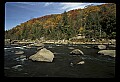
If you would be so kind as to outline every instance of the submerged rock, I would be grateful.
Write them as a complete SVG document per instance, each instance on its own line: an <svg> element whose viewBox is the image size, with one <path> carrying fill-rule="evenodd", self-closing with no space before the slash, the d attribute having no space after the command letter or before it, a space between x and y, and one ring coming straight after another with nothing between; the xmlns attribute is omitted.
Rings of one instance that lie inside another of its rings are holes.
<svg viewBox="0 0 120 82"><path fill-rule="evenodd" d="M24 61L28 60L26 56L22 55L19 57L15 58L15 60L22 63L23 65Z"/></svg>
<svg viewBox="0 0 120 82"><path fill-rule="evenodd" d="M83 44L82 48L92 48L88 46L84 46Z"/></svg>
<svg viewBox="0 0 120 82"><path fill-rule="evenodd" d="M109 45L109 47L115 48L117 46L115 45Z"/></svg>
<svg viewBox="0 0 120 82"><path fill-rule="evenodd" d="M17 51L14 53L19 55L21 54L24 54L24 51Z"/></svg>
<svg viewBox="0 0 120 82"><path fill-rule="evenodd" d="M82 57L80 56L72 56L70 64L71 67L72 65L72 67L76 65L80 65L85 63Z"/></svg>
<svg viewBox="0 0 120 82"><path fill-rule="evenodd" d="M112 56L110 57L115 57L116 55L116 50L100 50L98 53L98 54Z"/></svg>
<svg viewBox="0 0 120 82"><path fill-rule="evenodd" d="M84 55L84 54L81 50L77 49L75 49L69 53L72 55Z"/></svg>
<svg viewBox="0 0 120 82"><path fill-rule="evenodd" d="M74 49L74 47L68 47L68 49Z"/></svg>
<svg viewBox="0 0 120 82"><path fill-rule="evenodd" d="M23 67L22 65L18 65L11 67L16 70L21 71Z"/></svg>
<svg viewBox="0 0 120 82"><path fill-rule="evenodd" d="M17 69L20 67L24 67L21 65L15 65L17 66L13 66L12 68Z"/></svg>
<svg viewBox="0 0 120 82"><path fill-rule="evenodd" d="M54 55L51 51L46 49L47 48L44 48L40 50L35 54L29 57L29 59L32 59L34 61L39 61L52 62L54 57Z"/></svg>

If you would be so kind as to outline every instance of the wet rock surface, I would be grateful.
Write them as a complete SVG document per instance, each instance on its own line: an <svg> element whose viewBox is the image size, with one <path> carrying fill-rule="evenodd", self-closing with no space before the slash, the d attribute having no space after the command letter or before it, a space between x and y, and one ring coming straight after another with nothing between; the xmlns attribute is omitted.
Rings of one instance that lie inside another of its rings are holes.
<svg viewBox="0 0 120 82"><path fill-rule="evenodd" d="M116 50L100 50L98 53L98 54L103 55L107 55L112 57L116 57Z"/></svg>
<svg viewBox="0 0 120 82"><path fill-rule="evenodd" d="M52 62L54 57L54 55L51 51L46 49L47 48L44 48L42 49L35 54L29 57L29 59L32 59L34 61L39 61Z"/></svg>
<svg viewBox="0 0 120 82"><path fill-rule="evenodd" d="M79 49L75 49L69 53L72 55L84 55L84 53Z"/></svg>

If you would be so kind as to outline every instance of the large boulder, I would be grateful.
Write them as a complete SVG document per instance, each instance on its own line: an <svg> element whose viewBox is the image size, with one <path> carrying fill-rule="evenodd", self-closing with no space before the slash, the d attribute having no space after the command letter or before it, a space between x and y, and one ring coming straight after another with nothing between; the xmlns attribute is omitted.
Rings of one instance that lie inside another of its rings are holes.
<svg viewBox="0 0 120 82"><path fill-rule="evenodd" d="M84 53L79 49L75 49L69 53L72 55L84 55Z"/></svg>
<svg viewBox="0 0 120 82"><path fill-rule="evenodd" d="M98 49L106 49L106 45L98 45Z"/></svg>
<svg viewBox="0 0 120 82"><path fill-rule="evenodd" d="M52 62L54 57L54 55L51 51L46 49L47 48L44 48L40 50L35 54L29 57L29 59L32 59L34 61L39 61Z"/></svg>
<svg viewBox="0 0 120 82"><path fill-rule="evenodd" d="M116 55L116 50L100 50L98 53L98 54L112 56L110 57L115 57Z"/></svg>

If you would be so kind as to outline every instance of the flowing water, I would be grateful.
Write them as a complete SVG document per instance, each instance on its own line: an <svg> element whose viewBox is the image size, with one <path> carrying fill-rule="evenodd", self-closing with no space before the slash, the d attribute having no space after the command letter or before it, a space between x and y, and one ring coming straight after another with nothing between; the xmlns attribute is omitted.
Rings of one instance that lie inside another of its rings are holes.
<svg viewBox="0 0 120 82"><path fill-rule="evenodd" d="M92 47L96 45L90 44L78 44L80 45L74 44L66 44L68 45L62 44L45 44L45 48L53 52L55 57L52 63L42 62L33 62L33 61L28 59L28 57L34 54L38 51L36 47L27 48L26 46L22 46L18 45L18 46L9 45L5 45L4 50L5 54L4 55L4 75L8 77L60 77L85 78L114 78L115 76L115 58L114 58L107 56L102 56L97 54L97 53L99 50ZM70 66L71 61L73 58L74 57L69 54L73 49L79 49L83 51L84 55L82 58L85 62L85 64L81 65ZM23 55L22 53L22 58L20 54L15 54L15 53L20 51L24 51ZM108 49L112 49L114 48L110 48Z"/></svg>

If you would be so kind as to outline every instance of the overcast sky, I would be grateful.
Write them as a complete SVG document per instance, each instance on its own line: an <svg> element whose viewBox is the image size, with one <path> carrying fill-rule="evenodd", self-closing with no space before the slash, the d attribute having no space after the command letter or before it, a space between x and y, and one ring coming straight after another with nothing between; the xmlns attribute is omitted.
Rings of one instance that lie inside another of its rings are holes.
<svg viewBox="0 0 120 82"><path fill-rule="evenodd" d="M100 5L105 3L82 3L78 2L80 3L76 2L77 3L69 2L6 2L5 5L5 30L11 29L12 28L16 26L21 24L22 23L27 21L33 18L35 18L47 15L54 14L60 14L64 12L65 11L73 10L74 9L83 8L88 5L92 4L95 5Z"/></svg>

